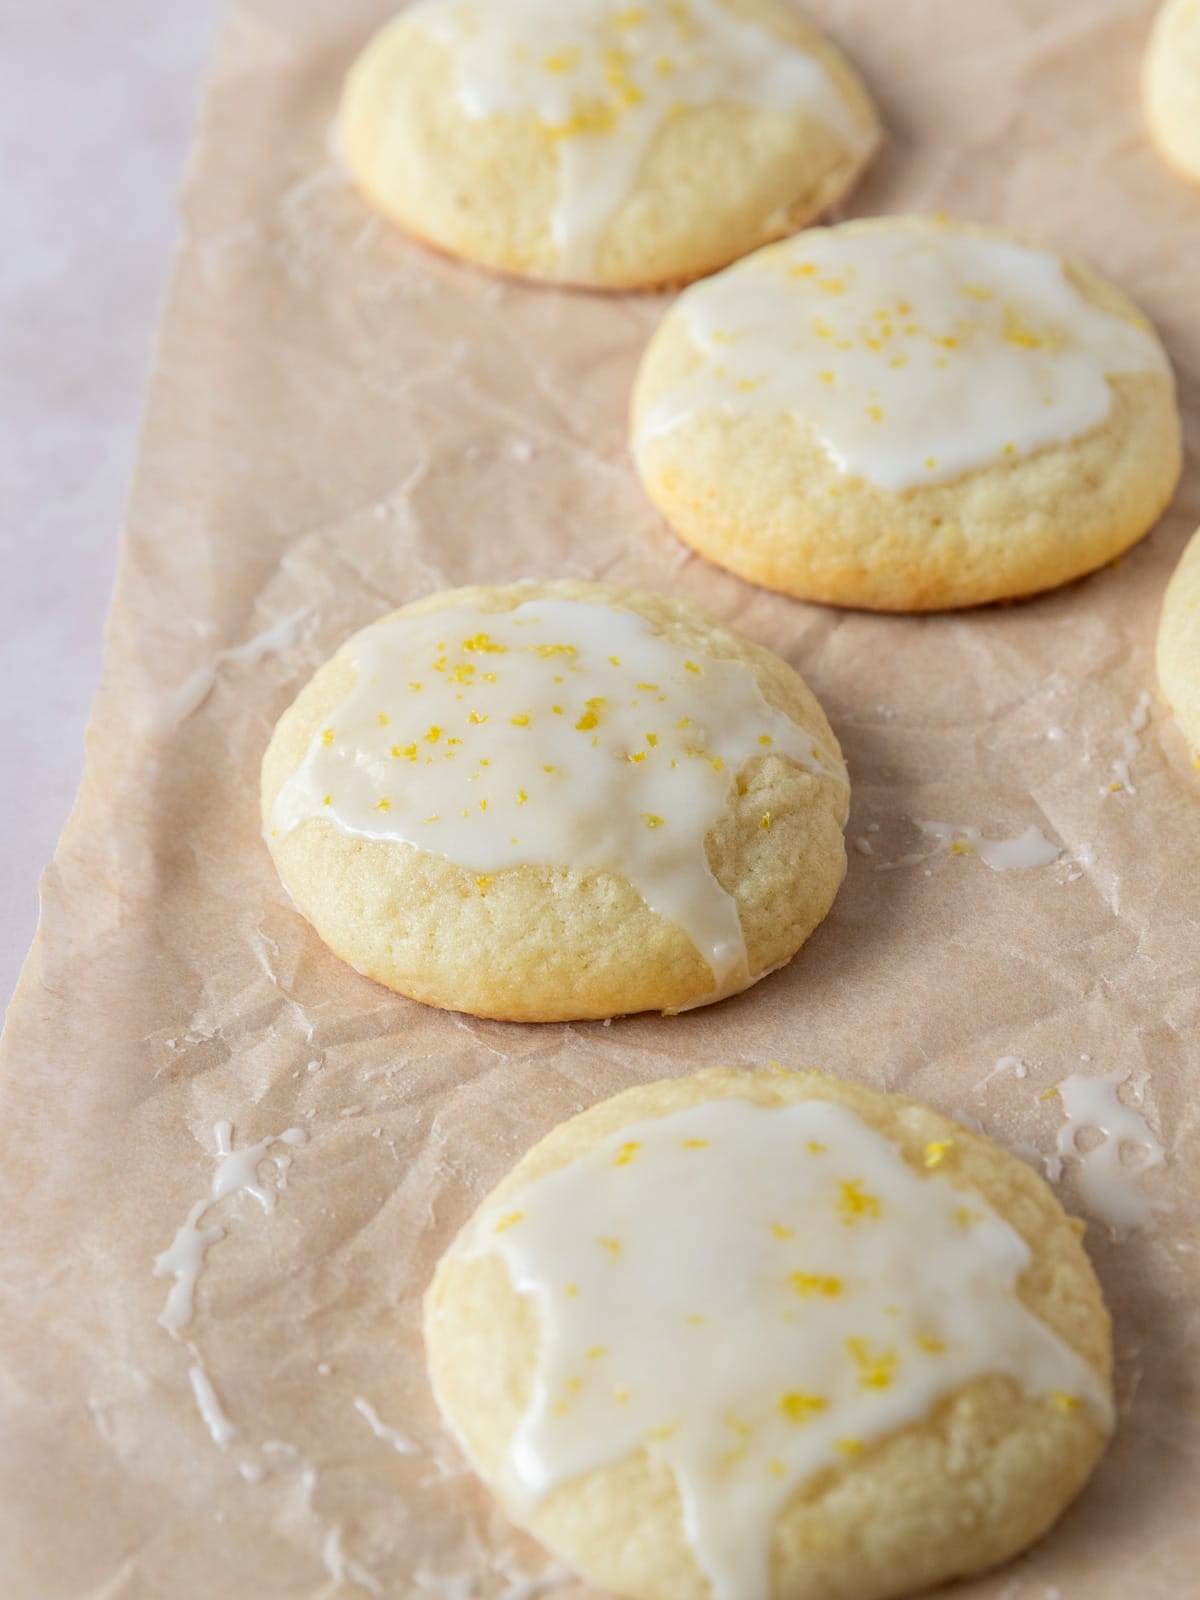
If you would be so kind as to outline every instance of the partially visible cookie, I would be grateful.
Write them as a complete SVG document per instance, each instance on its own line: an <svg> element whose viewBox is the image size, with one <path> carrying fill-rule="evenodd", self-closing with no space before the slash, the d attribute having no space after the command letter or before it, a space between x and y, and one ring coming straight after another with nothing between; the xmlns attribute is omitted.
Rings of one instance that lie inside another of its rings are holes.
<svg viewBox="0 0 1200 1600"><path fill-rule="evenodd" d="M837 741L811 692L786 662L679 601L610 587L561 581L458 590L431 596L360 631L322 668L279 722L263 761L262 808L267 842L287 891L327 944L356 969L406 995L441 1007L510 1020L564 1020L697 1005L737 992L790 958L826 914L844 875L848 784Z"/></svg>
<svg viewBox="0 0 1200 1600"><path fill-rule="evenodd" d="M1164 0L1155 21L1143 62L1142 87L1144 109L1153 140L1163 158L1183 176L1200 183L1200 0Z"/></svg>
<svg viewBox="0 0 1200 1600"><path fill-rule="evenodd" d="M1152 327L1123 295L1085 268L1022 244L1000 232L935 219L887 218L813 229L763 251L685 292L671 308L645 354L633 394L633 447L646 490L675 530L704 556L744 577L800 598L884 610L933 610L1024 596L1067 582L1109 561L1148 531L1171 497L1181 466L1180 426L1170 367Z"/></svg>
<svg viewBox="0 0 1200 1600"><path fill-rule="evenodd" d="M552 1130L491 1193L443 1257L425 1301L425 1341L438 1406L474 1466L513 1517L603 1591L640 1600L889 1600L1007 1560L1043 1533L1080 1489L1112 1429L1110 1322L1080 1234L1042 1179L1006 1151L917 1103L813 1074L749 1075L720 1070L630 1089Z"/></svg>
<svg viewBox="0 0 1200 1600"><path fill-rule="evenodd" d="M1157 638L1157 674L1162 695L1174 713L1196 761L1200 766L1200 530L1188 544L1166 590Z"/></svg>
<svg viewBox="0 0 1200 1600"><path fill-rule="evenodd" d="M347 77L339 120L342 149L355 180L375 207L419 237L462 258L507 272L587 286L637 288L690 280L803 225L836 201L855 182L880 137L874 108L855 73L833 45L775 0L420 0L377 33Z"/></svg>

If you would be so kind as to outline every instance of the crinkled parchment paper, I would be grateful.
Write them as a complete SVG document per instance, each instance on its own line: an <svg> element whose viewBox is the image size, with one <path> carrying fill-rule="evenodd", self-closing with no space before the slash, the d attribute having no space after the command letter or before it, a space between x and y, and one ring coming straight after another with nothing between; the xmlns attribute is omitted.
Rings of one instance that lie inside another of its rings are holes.
<svg viewBox="0 0 1200 1600"><path fill-rule="evenodd" d="M662 528L634 483L625 442L625 401L641 347L666 301L559 293L499 282L426 253L371 217L330 158L327 136L341 76L388 0L236 0L227 19L185 202L186 237L161 342L81 796L44 888L43 920L3 1040L0 1173L5 1261L0 1280L0 1592L14 1600L309 1599L345 1591L455 1599L585 1593L492 1509L439 1427L423 1376L418 1303L436 1257L485 1191L551 1124L632 1083L713 1064L818 1066L968 1115L1033 1159L1054 1151L1063 1102L1044 1093L1072 1074L1124 1073L1167 1163L1129 1180L1168 1209L1120 1241L1093 1225L1088 1238L1116 1317L1121 1427L1094 1484L1039 1549L962 1594L994 1600L1173 1600L1197 1592L1200 1302L1195 1233L1200 932L1196 911L1200 781L1161 705L1140 730L1162 586L1200 512L1200 196L1160 169L1140 126L1136 72L1152 7L1140 1L828 0L811 8L853 54L883 105L890 143L852 211L934 210L996 222L1086 258L1140 300L1162 330L1180 377L1192 452L1174 511L1119 567L1026 605L925 619L844 614L788 602L704 566ZM442 1014L392 996L335 961L287 903L257 834L256 769L273 720L328 652L376 614L438 586L532 574L599 578L671 591L709 608L800 667L830 712L855 780L849 877L832 914L795 963L713 1010L596 1025L519 1027ZM219 1122L239 1149L297 1127L307 1142L273 1146L260 1172L270 1211L246 1191L221 1201L191 1323L175 1341L156 1323L170 1284L152 1266L212 1182ZM995 839L1036 826L1063 851L1057 864L1001 873L920 833L913 818L976 826ZM203 1417L218 1403L235 1434L215 1444ZM1067 1160L1061 1192L1079 1208L1078 1161Z"/></svg>

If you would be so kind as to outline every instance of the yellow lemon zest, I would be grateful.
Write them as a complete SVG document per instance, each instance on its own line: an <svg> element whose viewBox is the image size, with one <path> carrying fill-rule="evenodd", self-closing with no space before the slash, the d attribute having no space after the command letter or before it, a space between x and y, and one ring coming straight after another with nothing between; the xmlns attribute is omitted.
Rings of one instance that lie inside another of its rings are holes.
<svg viewBox="0 0 1200 1600"><path fill-rule="evenodd" d="M924 1164L927 1169L933 1169L942 1164L953 1147L954 1143L952 1137L941 1140L934 1140L927 1143L924 1148L923 1157Z"/></svg>
<svg viewBox="0 0 1200 1600"><path fill-rule="evenodd" d="M835 1276L805 1273L797 1270L789 1274L789 1282L793 1291L801 1297L822 1296L831 1298L840 1295L843 1289L843 1281Z"/></svg>
<svg viewBox="0 0 1200 1600"><path fill-rule="evenodd" d="M864 1218L878 1219L882 1211L881 1200L864 1189L862 1180L856 1179L842 1182L840 1186L840 1196L837 1207L838 1214L847 1225L853 1225Z"/></svg>
<svg viewBox="0 0 1200 1600"><path fill-rule="evenodd" d="M812 1416L828 1408L829 1402L826 1397L797 1391L788 1391L781 1396L778 1403L778 1409L790 1422L802 1424L810 1420Z"/></svg>
<svg viewBox="0 0 1200 1600"><path fill-rule="evenodd" d="M898 1352L891 1350L873 1351L869 1340L850 1336L846 1341L847 1350L859 1370L859 1383L862 1388L877 1389L888 1388L893 1383L899 1363Z"/></svg>

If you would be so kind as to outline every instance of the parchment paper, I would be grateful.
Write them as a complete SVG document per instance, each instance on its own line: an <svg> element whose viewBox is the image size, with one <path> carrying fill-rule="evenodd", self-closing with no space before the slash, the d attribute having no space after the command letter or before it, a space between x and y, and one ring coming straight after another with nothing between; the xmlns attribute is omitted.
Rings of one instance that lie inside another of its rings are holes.
<svg viewBox="0 0 1200 1600"><path fill-rule="evenodd" d="M809 8L853 54L883 106L890 142L851 212L935 210L1002 224L1094 263L1139 300L1161 328L1179 375L1189 431L1189 467L1172 513L1119 567L1026 605L936 618L878 618L792 604L704 566L664 530L636 486L625 447L625 401L639 353L667 300L589 296L504 284L425 252L370 217L327 153L339 78L389 0L234 0L212 76L185 202L186 236L160 346L80 798L45 885L42 925L9 1017L1 1082L0 1593L14 1598L309 1600L348 1591L455 1599L585 1593L504 1522L442 1434L423 1378L418 1301L437 1256L484 1192L551 1124L632 1083L715 1064L817 1066L977 1117L999 1140L1050 1153L1063 1115L1046 1091L1072 1073L1128 1072L1168 1163L1136 1181L1172 1209L1120 1242L1093 1225L1088 1238L1116 1319L1121 1430L1092 1486L1049 1538L1023 1562L960 1591L974 1600L1173 1600L1200 1592L1195 1235L1200 930L1195 910L1200 780L1161 705L1137 735L1163 584L1200 513L1200 196L1160 168L1142 133L1137 66L1152 7L1141 1L822 0ZM705 605L797 664L825 703L855 781L850 875L829 920L792 965L733 1002L668 1020L653 1015L602 1025L519 1027L441 1014L392 996L335 961L287 903L257 834L256 769L273 720L345 635L390 607L441 585L563 574L659 588ZM271 1214L245 1192L222 1201L186 1345L155 1324L169 1286L152 1265L213 1179L214 1125L228 1119L237 1149L295 1126L305 1130ZM912 818L977 825L996 838L1037 825L1065 851L1059 865L999 874L968 854L878 870L931 848ZM237 1434L222 1450L209 1438L188 1369L205 1374ZM412 1446L377 1436L360 1401ZM987 1079L1004 1055L1027 1064ZM1125 758L1132 784L1107 789ZM1079 1203L1072 1163L1061 1192Z"/></svg>

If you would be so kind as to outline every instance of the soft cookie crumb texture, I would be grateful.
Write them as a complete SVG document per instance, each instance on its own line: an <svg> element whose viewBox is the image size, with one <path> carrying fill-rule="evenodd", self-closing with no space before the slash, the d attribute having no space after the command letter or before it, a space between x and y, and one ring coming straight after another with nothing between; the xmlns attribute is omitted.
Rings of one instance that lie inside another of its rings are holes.
<svg viewBox="0 0 1200 1600"><path fill-rule="evenodd" d="M902 610L1025 594L1091 569L1145 532L1174 487L1181 459L1172 376L1162 347L1146 320L1109 286L1052 256L997 233L932 219L903 218L808 230L687 291L669 312L643 361L634 396L633 445L644 484L676 529L706 555L748 576L802 596Z"/></svg>
<svg viewBox="0 0 1200 1600"><path fill-rule="evenodd" d="M1078 1486L1112 1425L1105 1315L1075 1232L1042 1184L992 1145L909 1103L809 1076L747 1093L730 1073L634 1090L552 1134L477 1213L441 1266L426 1308L431 1361L441 1406L479 1467L518 1516L596 1580L626 1594L701 1593L746 1600L771 1594L884 1596L997 1559L1039 1531ZM886 1584L822 1570L821 1556L788 1546L818 1488L836 1506L844 1487L870 1483L900 1440L919 1441L951 1526L955 1500L969 1490L938 1450L946 1418L1004 1459L1027 1448L1035 1503L997 1471L996 1500L975 1505L976 1539L942 1529L945 1550L915 1544ZM695 1581L662 1591L621 1557L591 1565L596 1550L572 1542L604 1522L598 1504L609 1491L620 1501L635 1462L639 1475L675 1485L675 1522L639 1530L637 1520L662 1516L661 1493L644 1506L613 1505L633 1518L627 1547L646 1552L659 1534L689 1566ZM494 1380L515 1360L502 1419L479 1423L460 1406L491 1381L456 1366L481 1333L470 1325L487 1302L498 1330ZM995 1438L995 1395L1008 1396L1010 1438ZM1041 1289L1050 1262L1060 1274L1055 1288ZM1040 1214L1048 1239L1029 1238Z"/></svg>
<svg viewBox="0 0 1200 1600"><path fill-rule="evenodd" d="M1183 177L1200 184L1200 0L1166 0L1160 7L1147 47L1143 68L1143 101L1151 135L1164 160Z"/></svg>
<svg viewBox="0 0 1200 1600"><path fill-rule="evenodd" d="M343 140L352 169L375 202L430 240L506 269L598 285L650 283L696 275L804 222L851 183L878 138L874 114L852 71L831 46L772 0L574 0L507 0L502 6L463 0L423 0L382 31L349 77L342 113ZM741 182L723 182L726 166Z"/></svg>
<svg viewBox="0 0 1200 1600"><path fill-rule="evenodd" d="M1161 692L1174 713L1196 764L1200 768L1200 531L1190 540L1170 581L1164 599L1157 640L1157 672Z"/></svg>
<svg viewBox="0 0 1200 1600"><path fill-rule="evenodd" d="M837 825L845 818L846 772L823 719L794 675L787 674L807 703L785 709L764 697L752 662L705 648L703 629L673 641L635 611L553 593L531 598L509 590L517 603L494 613L467 606L396 614L360 632L318 679L304 706L317 706L316 689L337 677L342 692L322 697L302 737L299 710L284 720L265 767L266 837L285 878L315 921L312 899L289 864L313 849L355 871L360 853L382 851L395 872L440 871L454 881L444 909L448 925L466 926L516 907L513 892L537 873L607 874L638 894L646 915L665 920L684 937L708 974L701 994L663 993L667 1007L742 989L761 968L753 934L744 924L739 882L728 883L710 855L734 812L743 854L805 874L804 861L786 863L787 843L761 828L762 804L781 782ZM564 914L619 916L580 891L574 907L548 882L544 887ZM541 909L535 896L525 909L536 920ZM405 908L390 913L403 926Z"/></svg>

